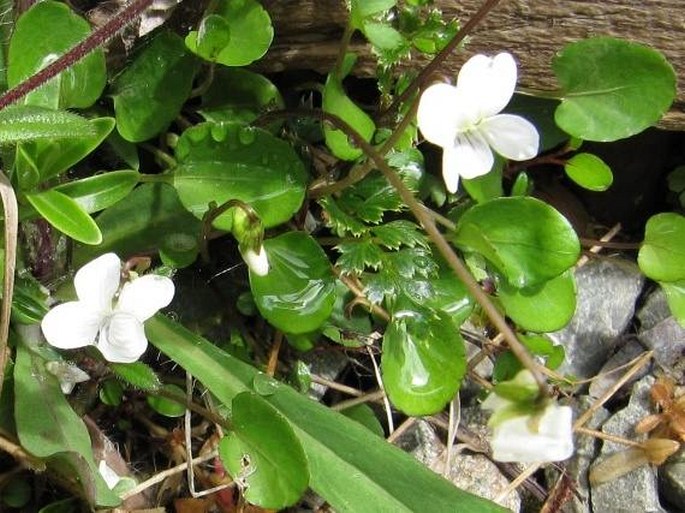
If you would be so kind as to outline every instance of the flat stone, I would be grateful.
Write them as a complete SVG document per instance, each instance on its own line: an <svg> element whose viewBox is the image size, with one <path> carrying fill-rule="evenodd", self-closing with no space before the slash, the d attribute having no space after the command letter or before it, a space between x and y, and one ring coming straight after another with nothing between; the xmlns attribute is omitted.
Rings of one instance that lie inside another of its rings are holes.
<svg viewBox="0 0 685 513"><path fill-rule="evenodd" d="M636 317L640 322L640 330L644 331L652 328L659 323L672 315L666 299L666 296L662 288L659 286L648 294L646 299L643 304L636 313Z"/></svg>
<svg viewBox="0 0 685 513"><path fill-rule="evenodd" d="M685 329L671 316L659 322L653 327L638 334L640 340L648 347L654 350L654 358L658 364L662 367L678 382L682 382L685 377L685 338Z"/></svg>
<svg viewBox="0 0 685 513"><path fill-rule="evenodd" d="M589 395L594 398L600 398L619 381L628 368L624 368L622 371L610 372L613 370L627 364L645 352L645 348L635 336L627 336L622 338L620 349L613 355L601 369L598 374L596 379L591 382L589 389ZM644 376L649 370L650 365L645 365L618 390L624 391L630 388L636 381Z"/></svg>
<svg viewBox="0 0 685 513"><path fill-rule="evenodd" d="M680 451L667 460L665 464L659 468L659 489L666 503L670 506L672 511L681 511L685 510L685 447L681 447Z"/></svg>
<svg viewBox="0 0 685 513"><path fill-rule="evenodd" d="M566 358L558 372L571 374L581 378L589 378L597 373L614 347L616 338L624 332L634 315L636 301L641 292L645 278L634 263L615 259L593 260L576 270L575 274L578 294L576 311L571 321L564 329L549 334L555 343L562 344L566 352Z"/></svg>
<svg viewBox="0 0 685 513"><path fill-rule="evenodd" d="M648 513L660 513L664 511L660 504L658 495L656 470L648 465L644 465L622 476L604 483L590 487L592 506L593 511L599 513L629 513L633 512ZM628 406L610 417L604 424L602 428L603 432L634 440L642 440L644 436L639 437L635 435L634 428L638 421L651 413L649 392L655 380L652 376L646 376L634 385ZM627 449L624 445L609 441L603 441L599 462L615 453Z"/></svg>

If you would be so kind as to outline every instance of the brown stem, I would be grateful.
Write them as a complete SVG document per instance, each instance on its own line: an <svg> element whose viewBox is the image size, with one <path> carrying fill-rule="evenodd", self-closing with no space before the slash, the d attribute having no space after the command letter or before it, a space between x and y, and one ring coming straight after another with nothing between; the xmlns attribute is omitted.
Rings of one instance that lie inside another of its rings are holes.
<svg viewBox="0 0 685 513"><path fill-rule="evenodd" d="M92 33L86 38L49 65L5 93L0 98L0 110L11 104L15 103L29 93L74 64L96 49L104 44L127 25L134 20L151 4L154 0L134 0L112 17L103 25Z"/></svg>
<svg viewBox="0 0 685 513"><path fill-rule="evenodd" d="M579 239L582 245L588 247L600 246L604 248L614 249L635 250L640 249L642 243L630 242L617 242L605 241L587 238L580 237Z"/></svg>

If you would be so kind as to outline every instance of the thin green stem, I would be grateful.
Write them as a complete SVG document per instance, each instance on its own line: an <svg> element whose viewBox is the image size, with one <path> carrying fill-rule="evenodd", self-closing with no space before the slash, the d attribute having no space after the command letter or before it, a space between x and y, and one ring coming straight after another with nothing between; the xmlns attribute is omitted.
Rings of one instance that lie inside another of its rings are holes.
<svg viewBox="0 0 685 513"><path fill-rule="evenodd" d="M164 151L148 143L142 143L140 146L147 151L154 155L155 158L167 165L168 168L172 168L177 165L177 161L170 155Z"/></svg>
<svg viewBox="0 0 685 513"><path fill-rule="evenodd" d="M564 97L564 92L561 90L542 90L525 87L517 86L516 93L521 94L527 96L533 96L539 98L543 98L557 100L562 100Z"/></svg>
<svg viewBox="0 0 685 513"><path fill-rule="evenodd" d="M349 22L346 25L342 36L338 54L336 60L334 70L334 74L341 80L341 74L342 68L347 50L349 47L354 30L354 29Z"/></svg>
<svg viewBox="0 0 685 513"><path fill-rule="evenodd" d="M163 183L172 184L172 175L167 173L160 174L139 174L139 183Z"/></svg>

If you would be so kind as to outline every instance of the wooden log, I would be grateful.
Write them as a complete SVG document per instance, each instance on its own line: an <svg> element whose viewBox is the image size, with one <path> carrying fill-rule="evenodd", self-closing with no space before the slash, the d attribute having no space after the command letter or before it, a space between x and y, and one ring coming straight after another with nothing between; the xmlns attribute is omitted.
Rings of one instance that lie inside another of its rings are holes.
<svg viewBox="0 0 685 513"><path fill-rule="evenodd" d="M551 58L567 43L593 36L608 35L646 44L662 52L672 64L679 78L677 101L658 126L666 128L685 131L685 3L681 0L503 0L471 35L465 51L455 53L444 65L445 74L455 75L465 60L475 53L494 54L504 50L514 54L519 63L519 85L526 88L548 90L557 88L551 69ZM275 26L275 41L267 55L258 65L261 70L274 72L289 69L311 69L325 74L333 66L339 47L338 43L347 19L346 2L341 0L263 0L263 4L270 13ZM436 0L435 4L447 19L457 18L463 23L481 6L481 0ZM354 72L358 76L372 77L375 72L375 60L368 46L361 41L355 41L351 47L361 56ZM423 57L417 56L404 65L418 69L428 61Z"/></svg>

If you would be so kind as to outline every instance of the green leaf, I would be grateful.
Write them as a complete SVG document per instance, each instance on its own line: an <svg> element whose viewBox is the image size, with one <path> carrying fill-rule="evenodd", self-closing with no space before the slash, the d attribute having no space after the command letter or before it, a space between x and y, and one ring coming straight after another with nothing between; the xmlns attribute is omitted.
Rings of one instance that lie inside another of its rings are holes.
<svg viewBox="0 0 685 513"><path fill-rule="evenodd" d="M305 453L291 426L282 414L257 394L243 391L232 400L232 430L220 441L219 452L222 461L235 481L240 479L246 486L244 495L249 502L265 508L280 510L297 502L306 490L309 482L309 470Z"/></svg>
<svg viewBox="0 0 685 513"><path fill-rule="evenodd" d="M106 379L101 385L99 392L99 397L102 403L108 406L116 407L120 405L123 399L124 390L122 384L118 381L114 379Z"/></svg>
<svg viewBox="0 0 685 513"><path fill-rule="evenodd" d="M552 66L562 87L564 97L555 114L556 123L568 133L581 139L595 141L612 141L628 137L644 130L658 121L674 100L676 92L676 76L672 67L660 52L639 44L606 37L596 37L568 44L554 60Z"/></svg>
<svg viewBox="0 0 685 513"><path fill-rule="evenodd" d="M367 142L371 140L376 128L372 119L347 96L343 88L341 80L337 75L330 73L324 87L322 104L324 111L337 116L347 123ZM346 134L340 130L324 126L325 141L328 147L335 156L343 160L355 160L363 154L362 150L352 145Z"/></svg>
<svg viewBox="0 0 685 513"><path fill-rule="evenodd" d="M85 244L96 245L102 243L102 235L96 223L84 209L75 201L68 196L53 189L42 192L25 195L26 199L39 214L55 228L77 241Z"/></svg>
<svg viewBox="0 0 685 513"><path fill-rule="evenodd" d="M381 264L383 256L383 252L372 239L367 238L356 241L346 242L337 245L335 249L341 253L336 263L343 273L359 274L368 267L377 270Z"/></svg>
<svg viewBox="0 0 685 513"><path fill-rule="evenodd" d="M12 144L43 139L48 140L68 138L83 138L92 137L95 133L94 128L88 120L76 114L65 111L57 111L41 107L25 105L10 105L0 111L0 144Z"/></svg>
<svg viewBox="0 0 685 513"><path fill-rule="evenodd" d="M441 313L435 314L429 310L413 307L394 312L390 323L384 335L381 364L384 387L392 403L406 414L414 416L429 415L441 411L457 392L466 371L466 357L463 339L459 333L459 328L447 314Z"/></svg>
<svg viewBox="0 0 685 513"><path fill-rule="evenodd" d="M500 300L505 309L507 315L522 329L536 332L549 332L561 329L571 320L576 308L576 288L573 274L570 270L546 282L527 288L515 288L502 281L498 290Z"/></svg>
<svg viewBox="0 0 685 513"><path fill-rule="evenodd" d="M511 190L511 196L526 196L531 194L533 188L533 184L529 176L526 172L520 172L517 176Z"/></svg>
<svg viewBox="0 0 685 513"><path fill-rule="evenodd" d="M415 223L404 220L397 220L382 225L371 228L371 232L378 238L380 243L391 249L398 249L403 245L410 247L414 247L419 246L424 248L428 247L426 236Z"/></svg>
<svg viewBox="0 0 685 513"><path fill-rule="evenodd" d="M530 287L547 281L559 275L576 263L580 249L578 238L570 223L555 209L542 201L528 197L498 198L475 206L462 215L458 222L454 235L454 241L460 249L478 253L485 257L496 270L505 276L508 282L516 288Z"/></svg>
<svg viewBox="0 0 685 513"><path fill-rule="evenodd" d="M498 156L496 156L494 165L492 170L486 174L475 178L462 180L463 187L468 193L477 203L481 203L504 196L502 184L502 172L504 160Z"/></svg>
<svg viewBox="0 0 685 513"><path fill-rule="evenodd" d="M647 277L659 282L673 282L685 279L685 217L674 213L662 213L651 217L646 224L644 241L638 253L638 265Z"/></svg>
<svg viewBox="0 0 685 513"><path fill-rule="evenodd" d="M351 14L350 15L350 22L353 27L357 28L361 28L364 19L380 13L395 6L397 0L351 0L350 5Z"/></svg>
<svg viewBox="0 0 685 513"><path fill-rule="evenodd" d="M81 161L101 144L114 128L115 120L109 117L105 117L88 120L91 133L84 137L75 137L59 138L22 143L18 149L15 165L18 171L22 173L22 167L28 166L37 170L38 174L37 182L42 182L59 175ZM29 187L22 185L25 189Z"/></svg>
<svg viewBox="0 0 685 513"><path fill-rule="evenodd" d="M372 45L380 50L400 50L408 44L402 34L387 23L371 22L367 21L362 24L361 30Z"/></svg>
<svg viewBox="0 0 685 513"><path fill-rule="evenodd" d="M311 400L285 385L277 385L271 395L262 396L287 419L303 447L312 470L310 487L341 513L375 513L382 512L405 513L422 513L426 511L426 497L430 497L431 513L453 513L456 509L477 513L504 513L504 508L460 490L425 467L409 455L381 439L359 424ZM257 370L220 350L213 344L158 314L146 322L145 329L150 342L198 379L224 404L230 404L236 394L251 389Z"/></svg>
<svg viewBox="0 0 685 513"><path fill-rule="evenodd" d="M14 87L54 61L92 33L89 23L77 15L64 3L48 0L36 3L18 19L9 45L7 78L9 87ZM106 83L106 68L103 50L99 48L90 52L82 59L68 66L65 70L42 86L25 97L24 103L57 109L84 108L91 106L101 95Z"/></svg>
<svg viewBox="0 0 685 513"><path fill-rule="evenodd" d="M93 495L89 498L101 506L117 506L122 501L111 492L101 477L93 458L89 434L83 421L72 409L61 390L57 378L45 369L44 361L25 347L24 343L18 343L14 372L15 414L17 434L23 448L39 458L71 454L85 464L86 472L78 472L78 477L86 491L91 490Z"/></svg>
<svg viewBox="0 0 685 513"><path fill-rule="evenodd" d="M307 177L303 163L290 145L261 129L228 124L202 123L183 132L176 148L178 165L173 171L173 183L184 206L197 217L202 218L212 201L219 205L231 199L240 200L250 205L257 213L266 229L287 222L300 207L304 198ZM215 219L214 226L229 232L233 223L233 208Z"/></svg>
<svg viewBox="0 0 685 513"><path fill-rule="evenodd" d="M263 241L271 269L266 276L258 276L250 271L250 283L255 302L260 312L271 324L285 332L297 334L310 332L318 328L331 314L335 300L335 280L328 258L316 241L304 232L288 232L277 237Z"/></svg>
<svg viewBox="0 0 685 513"><path fill-rule="evenodd" d="M578 153L566 162L564 169L569 178L582 187L589 190L601 192L607 190L613 182L613 175L609 166L598 157L592 154L584 153Z"/></svg>
<svg viewBox="0 0 685 513"><path fill-rule="evenodd" d="M138 54L131 64L115 79L113 86L114 107L118 130L124 139L133 142L142 142L164 131L177 116L190 93L196 69L198 64L194 57L188 52L182 40L171 32L162 32Z"/></svg>
<svg viewBox="0 0 685 513"><path fill-rule="evenodd" d="M185 405L169 398L158 395L148 395L146 399L149 406L155 411L163 416L173 418L183 416L185 413L186 409ZM165 384L158 390L168 392L180 397L185 397L184 391L178 386L171 384Z"/></svg>
<svg viewBox="0 0 685 513"><path fill-rule="evenodd" d="M368 429L373 433L380 437L384 437L384 430L373 409L367 404L357 404L339 411L345 416L359 423Z"/></svg>
<svg viewBox="0 0 685 513"><path fill-rule="evenodd" d="M74 251L74 264L79 266L106 252L114 252L123 257L157 250L170 244L175 245L180 241L193 242L194 252L198 253L196 243L201 230L201 223L182 206L174 188L166 184L143 184L135 189L122 200L100 214L96 220L102 234L102 244L96 247L77 246Z"/></svg>
<svg viewBox="0 0 685 513"><path fill-rule="evenodd" d="M140 175L137 171L129 170L112 171L75 181L55 187L54 190L59 192L71 198L87 213L94 213L108 208L126 197L134 188L140 179Z"/></svg>
<svg viewBox="0 0 685 513"><path fill-rule="evenodd" d="M660 282L666 296L667 302L672 313L681 326L685 327L685 281L678 281L674 282Z"/></svg>
<svg viewBox="0 0 685 513"><path fill-rule="evenodd" d="M262 112L271 108L276 109L283 109L285 105L282 96L274 84L264 76L245 69L221 67L215 71L214 79L209 89L203 94L200 112L208 121L219 122L233 122L243 124L252 123Z"/></svg>
<svg viewBox="0 0 685 513"><path fill-rule="evenodd" d="M218 8L211 16L210 26L204 25L204 35L198 31L191 31L186 38L186 44L190 50L208 60L228 66L245 66L259 59L265 54L272 42L274 33L269 14L256 0L220 0ZM223 23L218 22L217 18L223 19Z"/></svg>
<svg viewBox="0 0 685 513"><path fill-rule="evenodd" d="M115 375L129 384L139 389L147 391L155 391L161 387L161 383L158 377L152 369L145 363L139 361L130 363L110 363L109 366Z"/></svg>
<svg viewBox="0 0 685 513"><path fill-rule="evenodd" d="M43 286L29 273L24 272L17 275L15 279L13 296L12 301L12 321L16 323L25 324L35 324L39 323L48 311L47 303L48 295Z"/></svg>
<svg viewBox="0 0 685 513"><path fill-rule="evenodd" d="M521 116L531 122L535 127L540 137L540 153L550 150L569 140L570 136L558 127L555 121L555 111L560 102L554 99L544 98L521 94L514 94L510 102L505 108L505 112Z"/></svg>

